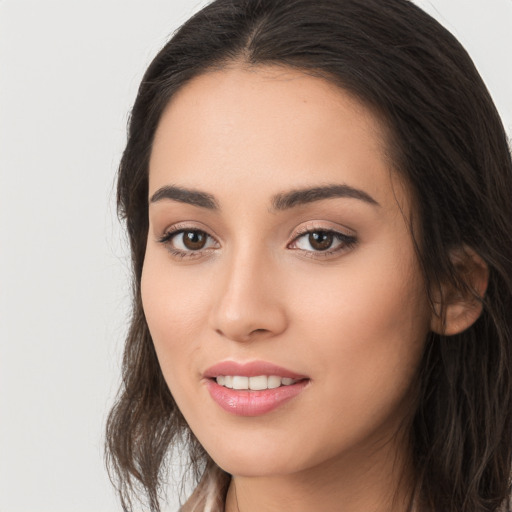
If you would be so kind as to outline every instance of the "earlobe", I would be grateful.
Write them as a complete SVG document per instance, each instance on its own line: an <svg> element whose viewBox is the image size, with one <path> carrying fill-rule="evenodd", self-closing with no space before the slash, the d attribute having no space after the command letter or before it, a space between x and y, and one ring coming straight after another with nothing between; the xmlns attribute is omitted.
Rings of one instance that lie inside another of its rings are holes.
<svg viewBox="0 0 512 512"><path fill-rule="evenodd" d="M450 256L453 265L463 286L457 287L452 283L441 284L441 289L434 293L435 309L432 314L431 323L431 330L438 334L449 336L461 333L475 323L481 314L483 307L482 301L488 285L489 273L488 267L484 260L473 250L468 247L464 247L453 251Z"/></svg>

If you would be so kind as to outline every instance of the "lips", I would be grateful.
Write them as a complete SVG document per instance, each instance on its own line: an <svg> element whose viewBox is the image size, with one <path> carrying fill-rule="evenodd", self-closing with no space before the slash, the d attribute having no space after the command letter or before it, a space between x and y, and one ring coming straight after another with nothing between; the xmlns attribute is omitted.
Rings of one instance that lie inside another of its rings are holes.
<svg viewBox="0 0 512 512"><path fill-rule="evenodd" d="M246 363L240 363L233 361L224 361L207 369L204 373L204 377L209 378L215 378L221 375L236 375L250 377L254 377L262 375L275 375L286 378L290 378L296 380L306 379L307 376L296 373L287 369L268 362L260 361L253 361Z"/></svg>
<svg viewBox="0 0 512 512"><path fill-rule="evenodd" d="M299 395L306 387L310 381L308 377L270 363L262 361L254 361L242 364L232 361L225 361L211 367L205 371L203 376L206 380L206 385L211 397L222 409L233 414L241 416L256 416L265 414L277 408Z"/></svg>

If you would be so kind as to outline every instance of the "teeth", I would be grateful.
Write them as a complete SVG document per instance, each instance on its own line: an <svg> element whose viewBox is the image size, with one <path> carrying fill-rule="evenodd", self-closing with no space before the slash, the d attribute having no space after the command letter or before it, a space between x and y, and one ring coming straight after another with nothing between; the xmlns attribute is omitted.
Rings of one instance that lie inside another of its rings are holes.
<svg viewBox="0 0 512 512"><path fill-rule="evenodd" d="M229 388L237 390L257 390L274 389L283 386L290 386L298 381L294 379L276 376L268 376L263 375L259 376L250 377L242 376L218 376L216 379L217 384Z"/></svg>
<svg viewBox="0 0 512 512"><path fill-rule="evenodd" d="M233 376L233 389L240 390L245 390L249 388L249 379L248 377L240 376Z"/></svg>
<svg viewBox="0 0 512 512"><path fill-rule="evenodd" d="M277 376L269 376L268 379L268 385L267 383L268 389L273 389L281 386L281 378Z"/></svg>
<svg viewBox="0 0 512 512"><path fill-rule="evenodd" d="M249 380L249 389L254 390L262 390L267 389L267 385L268 379L266 376L258 376L254 377L250 377Z"/></svg>

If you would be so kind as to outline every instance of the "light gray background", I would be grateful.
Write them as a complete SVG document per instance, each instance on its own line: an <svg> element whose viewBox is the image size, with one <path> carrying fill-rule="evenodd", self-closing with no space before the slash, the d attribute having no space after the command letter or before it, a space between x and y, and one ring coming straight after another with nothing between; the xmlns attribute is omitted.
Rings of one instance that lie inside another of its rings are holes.
<svg viewBox="0 0 512 512"><path fill-rule="evenodd" d="M0 0L0 512L96 512L120 510L102 463L104 422L118 385L121 350L129 312L129 264L124 236L116 219L114 203L114 175L124 142L127 116L144 69L174 29L205 1L165 0ZM512 0L417 0L460 39L474 59L494 97L510 136L512 129Z"/></svg>

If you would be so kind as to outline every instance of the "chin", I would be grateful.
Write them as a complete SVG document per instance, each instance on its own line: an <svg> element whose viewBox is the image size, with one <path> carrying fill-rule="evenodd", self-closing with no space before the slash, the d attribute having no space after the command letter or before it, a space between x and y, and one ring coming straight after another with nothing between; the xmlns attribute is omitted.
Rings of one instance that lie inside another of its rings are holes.
<svg viewBox="0 0 512 512"><path fill-rule="evenodd" d="M226 436L225 442L214 441L211 445L207 442L203 445L216 464L229 474L247 477L262 477L293 474L310 468L322 462L322 455L321 450L314 451L312 443L308 447L304 441L298 442L289 436L287 444L284 439L271 439L268 433L260 438L253 438L234 442L233 436Z"/></svg>
<svg viewBox="0 0 512 512"><path fill-rule="evenodd" d="M274 453L263 457L250 457L243 454L235 454L222 456L213 459L218 466L228 473L232 475L247 477L266 477L291 474L300 471L301 467L297 466L296 462L289 459L284 461L281 456Z"/></svg>

